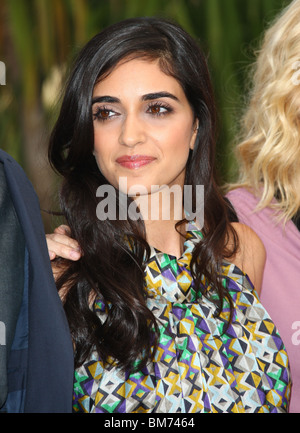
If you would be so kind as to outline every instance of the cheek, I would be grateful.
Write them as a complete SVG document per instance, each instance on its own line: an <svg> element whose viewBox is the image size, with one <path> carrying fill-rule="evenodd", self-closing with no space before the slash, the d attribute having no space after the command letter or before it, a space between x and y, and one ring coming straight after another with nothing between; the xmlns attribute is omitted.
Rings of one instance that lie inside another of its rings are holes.
<svg viewBox="0 0 300 433"><path fill-rule="evenodd" d="M110 144L108 145L110 142L109 138L105 136L106 135L102 133L98 135L96 131L94 134L94 156L98 167L100 171L107 181L110 184L118 188L118 178L117 174L116 169L113 163L113 153L114 147Z"/></svg>
<svg viewBox="0 0 300 433"><path fill-rule="evenodd" d="M105 134L101 133L96 130L94 133L94 154L99 162L101 161L105 161L107 159L108 153L108 146L105 146L105 143L107 143L107 138L106 140Z"/></svg>
<svg viewBox="0 0 300 433"><path fill-rule="evenodd" d="M102 144L102 140L103 134L99 134L101 133L94 127L94 150L98 152L99 152L100 148L101 150Z"/></svg>
<svg viewBox="0 0 300 433"><path fill-rule="evenodd" d="M100 171L101 171L103 175L105 175L106 169L108 162L107 148L104 145L103 138L100 140L98 135L98 138L96 133L94 136L94 148L93 153Z"/></svg>
<svg viewBox="0 0 300 433"><path fill-rule="evenodd" d="M192 135L190 128L184 128L175 126L165 137L165 140L162 140L162 144L163 148L169 152L175 159L175 154L178 158L180 156L183 158L189 155L190 146Z"/></svg>

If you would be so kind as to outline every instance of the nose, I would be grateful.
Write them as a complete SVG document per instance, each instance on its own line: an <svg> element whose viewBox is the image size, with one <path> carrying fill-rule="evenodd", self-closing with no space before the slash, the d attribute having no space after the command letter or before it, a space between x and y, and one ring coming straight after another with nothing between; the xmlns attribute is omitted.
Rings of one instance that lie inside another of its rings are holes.
<svg viewBox="0 0 300 433"><path fill-rule="evenodd" d="M136 115L132 114L128 114L123 121L119 139L120 144L124 145L128 147L133 147L144 142L146 135L146 131L143 122Z"/></svg>

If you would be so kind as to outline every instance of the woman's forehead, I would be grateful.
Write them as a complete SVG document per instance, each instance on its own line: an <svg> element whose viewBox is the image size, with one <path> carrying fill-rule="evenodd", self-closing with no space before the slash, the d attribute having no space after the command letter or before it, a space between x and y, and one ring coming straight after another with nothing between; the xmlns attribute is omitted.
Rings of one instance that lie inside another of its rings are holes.
<svg viewBox="0 0 300 433"><path fill-rule="evenodd" d="M170 54L161 52L160 53L150 52L141 52L137 51L139 52L134 52L124 56L108 69L105 69L105 71L100 73L97 79L96 84L101 81L102 81L118 68L124 64L135 61L141 61L149 64L153 64L157 65L162 72L167 75L174 76L174 69L173 60Z"/></svg>
<svg viewBox="0 0 300 433"><path fill-rule="evenodd" d="M130 90L135 93L139 91L144 94L149 92L167 90L177 93L182 94L183 90L181 84L171 75L167 74L161 69L158 58L154 60L145 58L131 58L120 61L112 70L96 83L94 90L94 94L100 91L108 89L115 90L122 93Z"/></svg>

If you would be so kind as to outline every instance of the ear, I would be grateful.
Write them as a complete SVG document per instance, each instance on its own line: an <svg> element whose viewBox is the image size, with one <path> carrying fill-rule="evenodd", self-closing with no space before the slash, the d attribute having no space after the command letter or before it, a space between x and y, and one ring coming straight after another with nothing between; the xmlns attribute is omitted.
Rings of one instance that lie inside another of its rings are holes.
<svg viewBox="0 0 300 433"><path fill-rule="evenodd" d="M197 137L199 126L199 121L197 118L194 123L194 127L193 132L190 143L190 149L193 150L194 148L195 142Z"/></svg>

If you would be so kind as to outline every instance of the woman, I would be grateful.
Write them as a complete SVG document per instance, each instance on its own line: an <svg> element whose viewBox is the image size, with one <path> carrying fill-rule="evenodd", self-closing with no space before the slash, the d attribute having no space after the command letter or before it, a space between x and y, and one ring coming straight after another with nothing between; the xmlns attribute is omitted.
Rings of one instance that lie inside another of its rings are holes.
<svg viewBox="0 0 300 433"><path fill-rule="evenodd" d="M62 211L70 228L70 236L78 241L82 255L79 261L65 261L55 268L58 289L63 301L74 343L75 359L74 412L266 412L287 411L290 382L287 358L283 344L274 325L259 301L252 282L259 291L263 271L265 255L262 243L250 229L239 224L230 224L228 205L220 193L215 181L214 161L216 116L209 74L203 53L193 39L177 25L167 21L151 18L137 18L115 24L94 37L80 52L67 85L61 111L50 141L49 156L51 164L63 177L60 199ZM198 185L204 185L204 218L201 226L201 211L196 193ZM174 186L183 194L174 198ZM196 218L191 218L191 210L195 210Z"/></svg>
<svg viewBox="0 0 300 433"><path fill-rule="evenodd" d="M240 176L236 185L232 185L228 197L234 206L240 221L250 226L259 236L265 245L267 258L262 286L261 301L275 322L286 346L290 360L293 385L290 412L300 412L300 369L299 360L300 328L300 238L299 227L300 191L300 173L299 169L300 153L300 55L300 0L295 0L285 9L266 32L252 74L254 78L249 103L242 122L242 138L237 150Z"/></svg>

